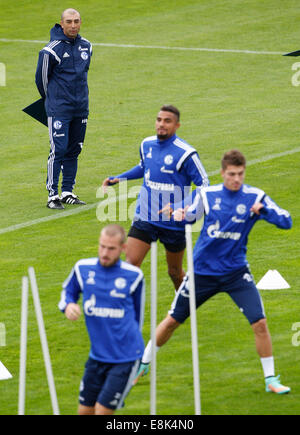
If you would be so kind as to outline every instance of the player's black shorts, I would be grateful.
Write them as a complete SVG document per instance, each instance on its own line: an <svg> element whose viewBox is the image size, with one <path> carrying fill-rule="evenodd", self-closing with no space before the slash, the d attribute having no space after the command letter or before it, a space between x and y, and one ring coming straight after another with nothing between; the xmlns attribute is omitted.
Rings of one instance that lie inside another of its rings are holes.
<svg viewBox="0 0 300 435"><path fill-rule="evenodd" d="M258 290L254 282L248 267L244 267L229 274L218 276L208 276L195 274L195 283L196 305L197 308L209 299L218 293L223 292L227 293L237 305L240 310L246 317L251 325L265 317L264 308L263 303ZM169 314L181 324L190 316L189 301L189 280L186 275L181 285L177 292Z"/></svg>
<svg viewBox="0 0 300 435"><path fill-rule="evenodd" d="M97 401L103 406L110 409L118 409L122 407L125 398L130 390L139 366L139 360L131 362L115 364L105 363L89 358L85 366L85 371L80 385L79 402L81 404L88 407L94 407Z"/></svg>
<svg viewBox="0 0 300 435"><path fill-rule="evenodd" d="M170 230L154 225L151 223L139 220L138 221L134 221L129 231L128 236L131 237L136 238L148 244L155 241L159 240L165 247L167 251L175 253L179 252L185 249L186 246L185 233L184 231Z"/></svg>

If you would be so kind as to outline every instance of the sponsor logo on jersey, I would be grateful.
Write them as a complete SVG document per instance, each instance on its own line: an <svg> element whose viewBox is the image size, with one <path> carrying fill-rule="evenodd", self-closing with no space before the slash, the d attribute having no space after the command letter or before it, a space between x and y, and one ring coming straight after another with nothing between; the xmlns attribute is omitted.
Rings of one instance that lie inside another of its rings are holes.
<svg viewBox="0 0 300 435"><path fill-rule="evenodd" d="M118 290L114 289L110 291L110 295L111 297L120 298L124 298L122 299L126 298L126 294L124 293L120 293L116 291Z"/></svg>
<svg viewBox="0 0 300 435"><path fill-rule="evenodd" d="M169 174L174 174L174 170L169 170L164 167L166 166L162 166L160 170L161 172Z"/></svg>
<svg viewBox="0 0 300 435"><path fill-rule="evenodd" d="M96 307L96 295L92 294L90 299L86 300L84 304L84 312L86 316L91 316L105 318L123 318L125 314L125 310L123 309L117 309L105 307Z"/></svg>
<svg viewBox="0 0 300 435"><path fill-rule="evenodd" d="M167 191L174 191L175 187L174 184L164 183L155 182L150 180L150 168L145 174L145 184L149 187L154 190Z"/></svg>
<svg viewBox="0 0 300 435"><path fill-rule="evenodd" d="M232 218L232 222L237 223L245 223L246 221L245 219L241 219L236 216L233 216Z"/></svg>
<svg viewBox="0 0 300 435"><path fill-rule="evenodd" d="M226 232L220 231L220 223L218 219L217 222L214 224L209 226L207 230L207 233L210 238L223 239L239 240L241 237L241 233L237 232Z"/></svg>

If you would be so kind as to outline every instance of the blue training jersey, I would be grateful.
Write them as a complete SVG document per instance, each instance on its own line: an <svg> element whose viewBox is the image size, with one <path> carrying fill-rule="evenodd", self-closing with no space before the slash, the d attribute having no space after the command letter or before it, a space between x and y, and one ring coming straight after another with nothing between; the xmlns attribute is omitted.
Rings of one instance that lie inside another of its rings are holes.
<svg viewBox="0 0 300 435"><path fill-rule="evenodd" d="M292 220L289 213L285 210L281 209L265 192L257 188L244 184L239 191L230 191L223 184L219 184L205 188L197 193L194 201L195 205L190 207L189 212L195 211L197 205L204 209L205 214L203 227L194 248L194 272L201 275L223 275L243 267L248 264L246 257L248 236L252 228L257 221L263 219L273 224L282 229L289 229L292 225ZM253 205L259 202L265 206L260 210L260 215L257 215L250 211Z"/></svg>
<svg viewBox="0 0 300 435"><path fill-rule="evenodd" d="M152 224L163 228L184 231L184 227L179 226L163 214L159 212L165 205L182 202L190 193L192 182L198 187L205 187L209 185L208 177L197 152L193 147L176 135L166 140L159 140L156 135L144 139L140 147L140 169L136 168L115 178L128 178L126 179L144 178L143 184L137 200L135 215L134 219L139 220L146 221Z"/></svg>
<svg viewBox="0 0 300 435"><path fill-rule="evenodd" d="M126 262L120 260L114 265L110 267L103 267L100 263L98 258L82 259L76 263L69 276L63 285L63 289L59 306L60 310L64 312L68 303L76 303L82 293L82 302L86 325L91 344L90 357L101 362L112 363L120 363L134 361L142 357L144 349L144 344L141 331L143 325L145 290L143 273L140 269Z"/></svg>

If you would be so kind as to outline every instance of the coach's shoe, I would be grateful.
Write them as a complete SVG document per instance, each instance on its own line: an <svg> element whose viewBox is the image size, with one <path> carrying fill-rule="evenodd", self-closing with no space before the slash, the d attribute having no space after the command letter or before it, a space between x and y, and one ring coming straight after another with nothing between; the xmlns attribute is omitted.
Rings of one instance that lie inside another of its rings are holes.
<svg viewBox="0 0 300 435"><path fill-rule="evenodd" d="M133 385L136 385L140 378L148 374L150 366L150 363L140 363L140 365L136 376L133 382Z"/></svg>
<svg viewBox="0 0 300 435"><path fill-rule="evenodd" d="M280 375L276 377L269 377L265 379L266 387L266 392L273 392L277 394L286 394L290 392L292 390L288 387L280 384Z"/></svg>
<svg viewBox="0 0 300 435"><path fill-rule="evenodd" d="M79 199L74 193L70 192L62 192L61 202L66 204L77 205L85 205L87 204L83 201L79 200Z"/></svg>
<svg viewBox="0 0 300 435"><path fill-rule="evenodd" d="M64 209L64 206L62 204L60 199L58 195L57 196L53 196L48 198L47 207L51 209L55 209L60 210Z"/></svg>

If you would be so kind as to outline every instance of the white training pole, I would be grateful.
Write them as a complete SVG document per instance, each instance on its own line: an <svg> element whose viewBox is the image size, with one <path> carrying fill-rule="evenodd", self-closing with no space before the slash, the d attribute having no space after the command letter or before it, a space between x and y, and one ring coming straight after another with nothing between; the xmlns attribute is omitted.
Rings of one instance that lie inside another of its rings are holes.
<svg viewBox="0 0 300 435"><path fill-rule="evenodd" d="M22 281L22 288L21 311L21 327L20 350L19 387L18 408L18 415L25 415L25 408L26 374L27 348L28 310L28 290L29 286L28 277L23 276Z"/></svg>
<svg viewBox="0 0 300 435"><path fill-rule="evenodd" d="M34 304L38 325L43 353L46 371L51 400L53 412L54 415L59 415L59 410L56 392L53 374L51 364L49 351L46 334L41 307L35 273L34 268L30 267L28 270Z"/></svg>
<svg viewBox="0 0 300 435"><path fill-rule="evenodd" d="M195 289L194 272L193 254L192 233L192 226L189 224L185 226L186 238L186 243L188 270L189 301L190 309L191 332L192 344L193 373L194 379L194 395L195 411L195 415L201 415L200 385L199 367L198 346L197 330L196 307Z"/></svg>
<svg viewBox="0 0 300 435"><path fill-rule="evenodd" d="M152 342L151 351L151 377L150 381L151 385L150 390L150 415L156 415L156 335L157 313L157 242L152 242L151 245L151 344Z"/></svg>

